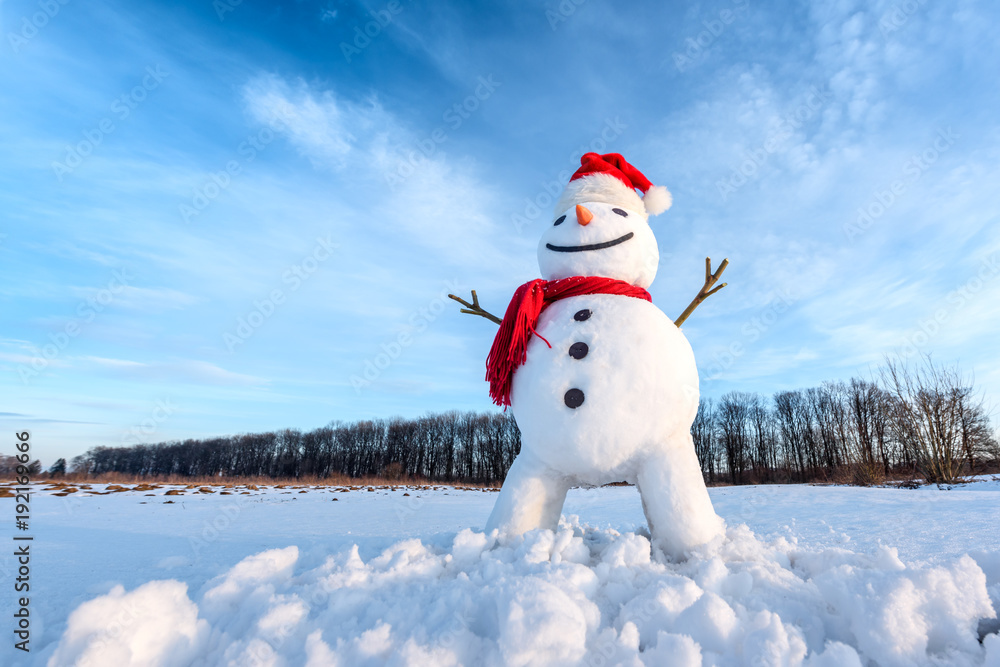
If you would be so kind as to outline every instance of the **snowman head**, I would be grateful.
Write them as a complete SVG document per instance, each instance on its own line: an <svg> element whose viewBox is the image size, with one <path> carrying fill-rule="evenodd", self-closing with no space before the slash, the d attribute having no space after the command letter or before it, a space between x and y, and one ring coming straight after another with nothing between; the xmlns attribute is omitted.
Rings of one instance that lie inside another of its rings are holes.
<svg viewBox="0 0 1000 667"><path fill-rule="evenodd" d="M656 239L648 223L648 217L665 211L671 204L670 193L662 186L654 186L638 171L617 154L587 153L581 159L581 168L575 173L556 206L552 223L542 235L538 248L538 259L542 277L548 281L574 276L599 276L625 281L639 287L647 288L655 277L659 259ZM635 193L637 188L646 194L641 198Z"/></svg>

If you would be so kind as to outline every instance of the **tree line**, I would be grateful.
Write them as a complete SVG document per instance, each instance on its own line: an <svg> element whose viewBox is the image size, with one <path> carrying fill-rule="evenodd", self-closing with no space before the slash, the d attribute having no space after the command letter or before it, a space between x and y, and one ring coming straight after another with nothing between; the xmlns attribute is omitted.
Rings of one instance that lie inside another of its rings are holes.
<svg viewBox="0 0 1000 667"><path fill-rule="evenodd" d="M344 476L354 478L375 476L390 479L424 479L432 481L493 484L501 482L520 449L520 434L510 413L452 412L412 419L395 418L358 421L350 423L334 422L324 427L304 432L296 429L120 447L95 447L71 462L71 471L93 474L114 472L139 476L171 476L191 477L208 476L289 478Z"/></svg>
<svg viewBox="0 0 1000 667"><path fill-rule="evenodd" d="M865 485L881 483L888 477L919 478L929 483L948 483L964 475L996 469L1000 461L1000 451L985 402L957 369L937 366L928 357L913 365L889 359L873 380L854 378L846 382L827 382L818 387L777 392L769 398L756 393L730 392L716 401L702 400L691 431L703 474L708 482L723 481L734 484L782 482L837 481Z"/></svg>
<svg viewBox="0 0 1000 667"><path fill-rule="evenodd" d="M757 393L731 392L716 400L702 399L691 432L705 481L731 484L829 481L874 485L890 477L921 478L931 483L950 482L962 475L996 469L1000 462L1000 452L985 404L958 370L936 366L928 358L914 367L889 360L875 378L823 383L817 387L777 392L769 397ZM306 433L296 429L120 447L96 447L71 461L70 471L89 474L118 473L140 476L303 478L338 476L500 484L520 449L520 434L511 413L452 412L411 419L396 418L333 423Z"/></svg>

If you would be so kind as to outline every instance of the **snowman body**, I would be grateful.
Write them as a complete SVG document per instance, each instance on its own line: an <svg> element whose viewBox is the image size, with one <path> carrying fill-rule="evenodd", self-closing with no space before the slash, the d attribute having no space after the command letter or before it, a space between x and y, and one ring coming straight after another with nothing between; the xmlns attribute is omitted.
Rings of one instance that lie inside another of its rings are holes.
<svg viewBox="0 0 1000 667"><path fill-rule="evenodd" d="M638 467L646 457L660 455L664 446L676 445L676 438L664 437L690 428L698 407L698 378L693 352L684 335L663 312L650 302L628 296L598 294L560 299L543 312L536 330L552 347L535 335L528 346L526 363L514 375L511 408L522 434L522 449L546 465L591 486L625 480L635 483ZM565 405L566 393L575 389L582 393L583 403L573 410Z"/></svg>
<svg viewBox="0 0 1000 667"><path fill-rule="evenodd" d="M510 397L512 411L521 432L521 451L508 473L486 529L498 531L501 540L537 528L556 528L568 488L624 481L637 484L653 542L674 559L724 533L724 524L713 510L689 433L700 402L694 353L682 332L658 307L643 299L624 295L594 294L559 299L542 311L526 350L525 362L514 372ZM554 281L574 276L601 276L645 288L653 281L659 261L656 241L641 205L627 208L598 194L594 200L563 209L541 239L537 253L543 279Z"/></svg>

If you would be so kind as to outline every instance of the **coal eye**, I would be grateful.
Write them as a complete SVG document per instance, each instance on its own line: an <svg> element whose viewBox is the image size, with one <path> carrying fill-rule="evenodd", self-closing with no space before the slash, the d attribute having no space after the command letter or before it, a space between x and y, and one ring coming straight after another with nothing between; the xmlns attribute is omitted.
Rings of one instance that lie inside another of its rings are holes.
<svg viewBox="0 0 1000 667"><path fill-rule="evenodd" d="M623 217L628 217L628 213L625 211L619 208L613 208L612 211L613 212Z"/></svg>
<svg viewBox="0 0 1000 667"><path fill-rule="evenodd" d="M566 218L565 214L554 221L554 226L558 226L559 225L563 222L564 222Z"/></svg>

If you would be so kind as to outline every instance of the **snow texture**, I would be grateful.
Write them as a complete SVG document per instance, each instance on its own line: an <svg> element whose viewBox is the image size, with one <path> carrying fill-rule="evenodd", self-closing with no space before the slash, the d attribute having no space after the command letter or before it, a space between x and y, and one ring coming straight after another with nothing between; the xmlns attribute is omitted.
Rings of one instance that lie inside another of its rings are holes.
<svg viewBox="0 0 1000 667"><path fill-rule="evenodd" d="M651 546L636 488L571 489L557 531L539 530L501 545L478 529L497 494L443 487L339 490L317 487L197 490L180 488L185 495L164 496L170 488L113 494L99 484L61 498L37 489L32 499L36 538L32 561L32 653L0 647L0 663L6 666L247 665L813 665L1000 665L1000 638L990 633L980 645L976 628L994 627L1000 594L1000 480L952 488L896 489L773 485L711 488L713 504L729 525L726 536L695 550L686 560L669 560ZM0 570L10 573L15 559L0 554Z"/></svg>
<svg viewBox="0 0 1000 667"><path fill-rule="evenodd" d="M646 536L565 523L556 531L534 531L515 543L501 546L481 532L462 530L445 549L405 539L365 562L356 545L313 568L296 573L297 548L270 550L244 559L192 601L179 581L150 582L127 594L119 588L76 609L50 664L184 665L197 655L201 664L412 665L849 665L982 664L986 656L975 631L980 618L994 615L983 571L968 555L944 567L907 568L891 547L866 556L842 549L804 550L782 538L764 543L742 525L680 564L653 557ZM102 625L110 618L125 619L111 631ZM986 648L995 656L995 638Z"/></svg>
<svg viewBox="0 0 1000 667"><path fill-rule="evenodd" d="M49 661L49 665L113 665L120 666L161 665L165 667L192 664L208 638L209 622L198 618L199 609L188 597L186 584L173 580L149 582L128 593L119 585L106 595L82 604L70 615L67 629L56 652Z"/></svg>

